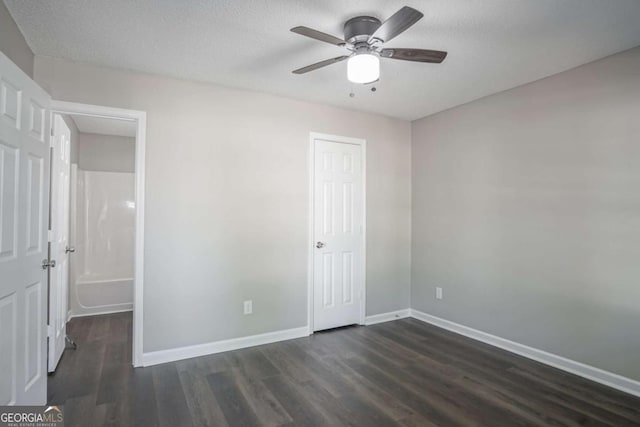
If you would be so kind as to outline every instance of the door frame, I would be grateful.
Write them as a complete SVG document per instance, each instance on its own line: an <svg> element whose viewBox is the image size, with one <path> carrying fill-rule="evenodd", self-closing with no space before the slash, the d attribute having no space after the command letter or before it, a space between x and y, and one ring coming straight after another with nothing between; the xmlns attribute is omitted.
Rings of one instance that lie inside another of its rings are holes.
<svg viewBox="0 0 640 427"><path fill-rule="evenodd" d="M321 140L330 141L338 143L357 145L361 147L362 161L362 200L363 204L362 217L363 236L362 269L362 287L360 291L360 317L359 324L364 326L366 314L366 236L367 232L366 219L367 215L366 194L366 140L361 138L357 138L334 135L316 132L310 132L309 137L308 172L309 199L308 202L309 215L308 230L308 269L307 273L308 285L307 289L308 295L308 334L312 335L314 331L314 244L314 225L315 221L314 214L315 191L314 193L315 169L315 140Z"/></svg>
<svg viewBox="0 0 640 427"><path fill-rule="evenodd" d="M59 160L59 155L56 150L60 147L56 138L60 136L56 133L58 124L56 115L60 117L61 122L69 132L68 173L69 181L67 207L68 211L67 226L67 250L70 246L71 229L70 225L71 215L71 175L72 171L70 154L71 132L63 116L51 112L50 151L50 176L48 217L49 215L48 240L48 258L56 260L58 268L62 268L60 254L53 251L59 249L54 239L60 238L58 234L53 232L53 227L58 224L54 221L54 211L57 219L59 205L54 206L54 196L59 195L59 188L53 186L58 180L56 165ZM60 354L56 354L57 345L56 336L58 319L56 315L59 307L52 313L52 279L55 273L49 268L47 276L47 322L51 322L53 313L53 324L48 323L47 332L48 347L47 354L47 367L48 373L54 372L59 364L66 342L66 336L62 338L62 350ZM67 284L58 282L58 293L62 290L62 285L66 285L66 310L64 314L64 329L66 335L66 325L68 318L69 285L71 276L71 271L69 261L69 254L65 253L67 260ZM52 358L56 359L52 370Z"/></svg>
<svg viewBox="0 0 640 427"><path fill-rule="evenodd" d="M144 219L145 183L145 167L146 159L145 154L146 132L146 112L142 111L62 101L52 100L51 114L83 115L88 116L130 121L135 121L137 125L135 148L135 204L136 208L135 223L134 278L132 348L132 360L134 368L142 366L143 348L143 327L144 239Z"/></svg>

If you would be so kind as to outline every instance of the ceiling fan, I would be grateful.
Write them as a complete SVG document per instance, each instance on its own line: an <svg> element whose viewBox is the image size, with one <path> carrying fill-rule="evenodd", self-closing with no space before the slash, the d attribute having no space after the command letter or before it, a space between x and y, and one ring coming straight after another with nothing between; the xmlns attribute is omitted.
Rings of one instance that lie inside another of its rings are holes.
<svg viewBox="0 0 640 427"><path fill-rule="evenodd" d="M294 70L293 74L303 74L348 59L347 76L351 82L365 84L375 82L379 77L379 58L383 58L428 63L442 63L448 52L432 50L403 48L383 48L383 44L388 42L405 31L423 17L422 13L406 5L384 22L376 18L368 16L359 16L348 20L344 25L344 39L339 38L301 25L290 30L295 33L347 49L350 53L329 59Z"/></svg>

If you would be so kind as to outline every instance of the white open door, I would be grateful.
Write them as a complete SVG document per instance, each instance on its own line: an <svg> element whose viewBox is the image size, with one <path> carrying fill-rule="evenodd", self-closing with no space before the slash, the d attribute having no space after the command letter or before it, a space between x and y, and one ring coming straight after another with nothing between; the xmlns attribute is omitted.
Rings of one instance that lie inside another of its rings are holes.
<svg viewBox="0 0 640 427"><path fill-rule="evenodd" d="M46 368L47 269L42 267L47 261L48 200L49 196L49 167L50 97L23 72L4 55L0 52L0 405L46 404Z"/></svg>
<svg viewBox="0 0 640 427"><path fill-rule="evenodd" d="M359 323L363 322L364 260L364 214L363 141L326 136L328 137L312 137L314 156L313 195L313 232L314 236L313 275L313 331Z"/></svg>
<svg viewBox="0 0 640 427"><path fill-rule="evenodd" d="M65 347L66 328L68 305L69 273L69 254L72 249L69 247L70 199L70 144L71 132L67 125L59 114L54 114L51 159L51 216L50 225L51 231L50 256L55 265L51 270L49 281L49 340L48 371L53 372L58 364Z"/></svg>

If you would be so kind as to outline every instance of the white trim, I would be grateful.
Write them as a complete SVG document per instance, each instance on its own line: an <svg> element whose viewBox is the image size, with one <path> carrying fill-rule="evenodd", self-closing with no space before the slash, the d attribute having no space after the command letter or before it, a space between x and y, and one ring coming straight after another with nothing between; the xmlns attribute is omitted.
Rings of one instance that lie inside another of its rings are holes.
<svg viewBox="0 0 640 427"><path fill-rule="evenodd" d="M313 334L313 322L314 316L313 301L314 297L313 293L314 263L314 183L315 179L314 166L314 138L312 132L310 138L308 158L308 206L309 212L308 235L308 249L307 272L307 290L308 314L307 319L308 335Z"/></svg>
<svg viewBox="0 0 640 427"><path fill-rule="evenodd" d="M137 125L135 148L135 198L136 208L135 231L135 250L133 320L133 331L132 336L133 340L133 367L142 366L143 348L143 306L144 272L144 205L145 181L146 112L141 111L52 100L52 113L80 115L130 121L135 121Z"/></svg>
<svg viewBox="0 0 640 427"><path fill-rule="evenodd" d="M88 313L75 314L69 313L68 318L68 320L75 318L87 317L92 316L111 314L121 313L125 312L129 312L134 311L130 308L126 309L122 309L112 310L100 311Z"/></svg>
<svg viewBox="0 0 640 427"><path fill-rule="evenodd" d="M491 345L542 363L605 385L630 394L640 397L640 382L626 377L569 359L490 334L450 321L417 310L411 309L411 317L416 319Z"/></svg>
<svg viewBox="0 0 640 427"><path fill-rule="evenodd" d="M134 278L132 277L125 277L123 278L113 278L105 279L105 278L93 280L84 281L80 281L76 283L79 286L89 285L102 284L112 282L124 282L129 281L133 282ZM119 304L109 304L112 305L121 305Z"/></svg>
<svg viewBox="0 0 640 427"><path fill-rule="evenodd" d="M103 106L62 101L52 100L52 112L62 114L79 115L110 119L132 121L137 121L146 116L146 112L142 111Z"/></svg>
<svg viewBox="0 0 640 427"><path fill-rule="evenodd" d="M159 364L217 353L235 350L287 340L299 338L308 336L308 327L303 327L266 333L250 336L219 341L152 352L144 353L142 359L142 365L146 367Z"/></svg>
<svg viewBox="0 0 640 427"><path fill-rule="evenodd" d="M135 146L135 205L136 209L135 230L136 235L135 240L134 292L133 340L133 366L141 366L143 354L143 329L144 263L144 229L145 185L146 145L146 112L141 112L138 116Z"/></svg>
<svg viewBox="0 0 640 427"><path fill-rule="evenodd" d="M87 306L79 302L78 303L80 307L81 308L85 310L96 310L94 309L102 310L106 309L110 307L120 307L125 306L133 308L133 303L131 302L120 303L112 304L108 304L92 306Z"/></svg>
<svg viewBox="0 0 640 427"><path fill-rule="evenodd" d="M365 325L372 325L385 322L402 319L405 318L410 317L411 312L410 309L405 309L369 316L365 317Z"/></svg>
<svg viewBox="0 0 640 427"><path fill-rule="evenodd" d="M309 198L308 250L308 278L307 282L308 300L308 335L314 334L313 322L314 317L313 308L313 293L314 233L314 181L315 177L314 170L314 160L315 148L314 144L317 139L361 146L362 162L362 180L363 214L362 225L363 229L362 276L362 288L360 294L360 319L359 324L366 325L366 257L367 249L366 242L367 228L366 224L367 212L366 183L367 179L366 156L366 139L347 137L315 132L310 132L309 141L308 171Z"/></svg>

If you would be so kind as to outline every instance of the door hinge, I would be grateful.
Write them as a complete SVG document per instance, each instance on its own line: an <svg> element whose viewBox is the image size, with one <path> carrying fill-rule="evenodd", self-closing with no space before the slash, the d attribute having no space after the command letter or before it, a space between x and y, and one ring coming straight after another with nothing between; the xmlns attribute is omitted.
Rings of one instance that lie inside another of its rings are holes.
<svg viewBox="0 0 640 427"><path fill-rule="evenodd" d="M54 238L53 230L48 230L48 242L53 242L53 236Z"/></svg>
<svg viewBox="0 0 640 427"><path fill-rule="evenodd" d="M54 329L53 325L49 324L47 326L47 336L51 338L55 337L54 336Z"/></svg>

